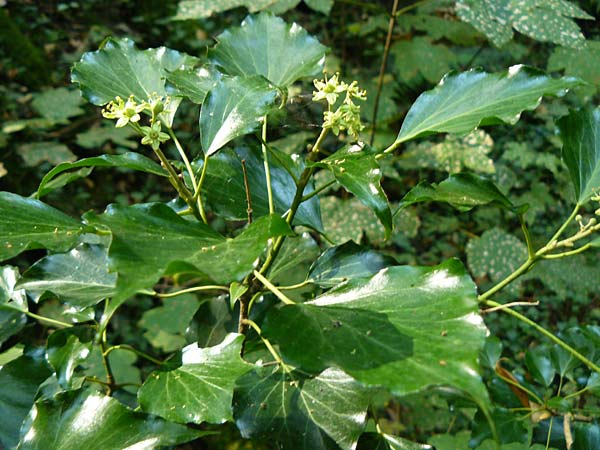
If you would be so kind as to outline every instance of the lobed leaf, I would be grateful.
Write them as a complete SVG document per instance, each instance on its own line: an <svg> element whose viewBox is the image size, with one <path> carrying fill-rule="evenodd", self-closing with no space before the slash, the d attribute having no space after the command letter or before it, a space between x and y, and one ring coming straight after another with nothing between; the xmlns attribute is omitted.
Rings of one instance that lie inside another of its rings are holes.
<svg viewBox="0 0 600 450"><path fill-rule="evenodd" d="M166 87L167 91L172 95L179 96L187 98L194 103L201 104L203 103L208 93L221 78L221 74L211 66L205 66L198 68L183 68L170 72L165 76L168 83Z"/></svg>
<svg viewBox="0 0 600 450"><path fill-rule="evenodd" d="M327 48L320 44L317 39L311 36L301 27L295 23L289 25L280 18L267 13L262 13L258 15L246 17L240 27L229 29L220 34L217 38L218 43L209 54L210 59L228 74L249 77L256 75L261 75L275 85L281 87L288 87L299 79L314 77L322 73L325 55Z"/></svg>
<svg viewBox="0 0 600 450"><path fill-rule="evenodd" d="M524 66L513 66L505 73L487 73L481 70L473 69L463 73L451 72L442 79L437 87L420 95L410 109L403 123L395 144L398 144L418 137L436 133L446 133L467 134L479 126L497 123L515 124L523 111L535 109L539 104L543 95L562 95L569 89L582 84L579 79L568 77L555 79L535 69Z"/></svg>
<svg viewBox="0 0 600 450"><path fill-rule="evenodd" d="M237 379L252 369L251 365L244 362L240 356L244 339L243 335L231 333L227 335L221 344L208 348L200 348L196 343L183 348L181 367L171 371L157 371L150 375L138 392L138 400L143 410L172 421L183 423L222 423L233 419L232 406L233 390Z"/></svg>
<svg viewBox="0 0 600 450"><path fill-rule="evenodd" d="M486 329L478 312L476 287L459 261L449 260L439 266L431 267L400 266L383 269L371 278L351 280L310 302L282 307L269 312L263 327L263 335L278 345L284 358L306 370L319 371L331 366L340 368L359 381L369 385L380 385L388 388L398 395L403 395L435 385L451 386L469 394L484 408L487 403L487 394L479 375L478 355L484 344Z"/></svg>

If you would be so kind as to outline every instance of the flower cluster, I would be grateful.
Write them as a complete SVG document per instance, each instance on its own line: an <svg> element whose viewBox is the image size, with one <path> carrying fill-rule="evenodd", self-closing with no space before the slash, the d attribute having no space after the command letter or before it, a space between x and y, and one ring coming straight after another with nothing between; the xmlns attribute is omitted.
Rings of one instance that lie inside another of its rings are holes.
<svg viewBox="0 0 600 450"><path fill-rule="evenodd" d="M169 139L169 135L161 131L161 122L157 117L164 112L169 112L168 107L170 103L170 98L161 96L153 92L148 99L138 103L132 94L126 101L118 96L112 101L107 104L102 113L105 118L112 119L117 119L116 127L120 128L129 124L139 131L142 135L141 143L144 145L150 145L155 151L159 148L161 144ZM137 123L141 120L140 112L147 112L150 117L150 126L141 126Z"/></svg>
<svg viewBox="0 0 600 450"><path fill-rule="evenodd" d="M363 101L366 100L366 92L358 87L358 83L354 80L350 85L338 79L338 74L334 74L329 80L314 80L314 85L317 91L313 92L313 101L327 100L328 106L328 110L324 112L324 117L323 128L329 128L337 136L341 130L347 130L349 135L357 139L360 133L364 128L361 122L360 115L360 106L354 103L354 99ZM339 96L344 93L346 94L341 105L334 110L331 109L338 103Z"/></svg>

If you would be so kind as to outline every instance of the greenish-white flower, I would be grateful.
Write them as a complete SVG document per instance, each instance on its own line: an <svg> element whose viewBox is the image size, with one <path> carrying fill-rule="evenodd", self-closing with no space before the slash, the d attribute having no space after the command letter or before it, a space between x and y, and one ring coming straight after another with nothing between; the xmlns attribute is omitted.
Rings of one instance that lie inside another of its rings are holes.
<svg viewBox="0 0 600 450"><path fill-rule="evenodd" d="M141 127L143 134L142 138L141 143L145 145L150 145L155 151L159 148L162 143L170 139L169 135L161 131L161 121L156 121L150 126L145 126Z"/></svg>

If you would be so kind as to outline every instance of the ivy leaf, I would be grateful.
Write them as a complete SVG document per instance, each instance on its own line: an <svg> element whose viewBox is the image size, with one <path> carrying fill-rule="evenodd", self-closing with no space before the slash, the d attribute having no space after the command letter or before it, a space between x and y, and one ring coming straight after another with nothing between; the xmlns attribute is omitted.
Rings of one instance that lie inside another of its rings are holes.
<svg viewBox="0 0 600 450"><path fill-rule="evenodd" d="M41 383L52 374L44 356L43 349L37 348L0 367L0 418L0 445L4 448L14 448L19 440L19 430L23 421L26 417L34 402L36 394Z"/></svg>
<svg viewBox="0 0 600 450"><path fill-rule="evenodd" d="M559 47L555 49L548 60L547 70L550 71L564 70L565 75L577 77L591 84L583 91L593 95L600 85L600 41L594 40L587 40L584 48L576 50L564 47Z"/></svg>
<svg viewBox="0 0 600 450"><path fill-rule="evenodd" d="M221 74L211 66L205 66L198 68L188 68L178 69L167 74L166 78L168 83L167 88L170 94L187 98L194 103L199 104L203 103L208 93L221 78Z"/></svg>
<svg viewBox="0 0 600 450"><path fill-rule="evenodd" d="M78 84L84 97L93 104L101 106L111 101L117 96L126 99L132 94L138 103L145 101L154 93L164 97L168 94L165 88L165 78L169 72L196 64L197 58L163 47L154 49L138 50L135 46L134 42L127 38L121 39L110 38L105 41L100 49L94 52L88 52L83 55L80 61L73 65L71 81ZM170 127L181 99L176 97L171 100L169 111L161 114L164 124Z"/></svg>
<svg viewBox="0 0 600 450"><path fill-rule="evenodd" d="M384 433L380 434L374 433L366 433L361 436L361 438L358 449L383 450L431 450L434 448L425 444L421 444L414 442L395 436Z"/></svg>
<svg viewBox="0 0 600 450"><path fill-rule="evenodd" d="M86 230L83 224L58 210L45 204L38 200L30 199L8 192L0 192L0 260L4 260L17 255L25 250L43 248L58 252L70 250L78 241L80 235Z"/></svg>
<svg viewBox="0 0 600 450"><path fill-rule="evenodd" d="M106 448L121 449L135 447L136 450L154 449L161 446L171 446L186 442L209 433L192 429L141 413L132 410L122 405L118 400L90 390L62 392L53 397L37 401L23 427L23 434L17 450L46 450L50 441L54 450L63 450L91 448Z"/></svg>
<svg viewBox="0 0 600 450"><path fill-rule="evenodd" d="M369 385L381 385L402 396L435 385L449 385L471 395L479 405L485 408L487 403L487 393L479 375L478 355L484 344L486 329L478 312L476 287L458 260L449 260L439 266L431 267L396 266L383 269L370 279L353 279L310 302L286 306L270 311L263 327L263 335L278 345L283 357L306 370L317 372L331 365L340 368L359 381Z"/></svg>
<svg viewBox="0 0 600 450"><path fill-rule="evenodd" d="M247 16L239 27L227 30L217 37L218 43L209 54L210 59L230 75L250 76L261 75L278 87L287 87L302 78L308 78L317 76L322 73L325 55L327 48L320 44L317 39L309 35L303 28L296 24L289 25L280 18L266 13L262 13L256 16Z"/></svg>
<svg viewBox="0 0 600 450"><path fill-rule="evenodd" d="M357 144L345 146L330 156L315 164L316 166L325 168L331 171L336 179L341 185L358 198L361 202L374 211L386 230L386 238L390 236L392 231L392 216L387 197L380 184L381 178L381 169L375 158L374 152L368 146Z"/></svg>
<svg viewBox="0 0 600 450"><path fill-rule="evenodd" d="M221 423L233 419L231 406L235 381L253 367L249 364L245 363L240 356L244 339L243 335L231 333L227 335L221 344L208 348L199 348L196 343L183 348L182 366L172 371L157 371L150 375L138 392L139 403L143 410L160 416L172 421L183 423Z"/></svg>
<svg viewBox="0 0 600 450"><path fill-rule="evenodd" d="M337 369L329 368L314 378L307 378L301 375L278 372L264 374L264 369L259 373L254 371L239 380L234 400L235 418L237 427L244 438L263 438L279 444L281 448L299 450L354 449L366 423L366 413L372 394L349 376Z"/></svg>
<svg viewBox="0 0 600 450"><path fill-rule="evenodd" d="M218 215L231 220L245 220L247 216L247 203L239 200L246 198L243 170L241 160L245 161L247 176L251 194L253 214L254 219L269 214L268 197L265 181L265 171L260 147L255 146L247 147L239 147L232 149L224 149L211 157L206 172L206 177L202 195L212 210ZM280 161L289 157L271 148L270 169L275 211L281 215L291 206L296 190L296 182ZM319 231L323 230L319 201L316 196L300 205L294 220L294 225L304 225ZM314 185L310 182L303 194L308 194L314 190ZM200 168L203 163L199 161Z"/></svg>
<svg viewBox="0 0 600 450"><path fill-rule="evenodd" d="M73 162L68 162L60 164L48 172L42 179L35 197L39 198L47 194L53 190L49 183L56 177L63 172L78 168L87 167L108 167L128 169L144 172L164 177L168 177L168 172L151 159L143 155L133 152L128 152L120 155L103 155L95 157L86 158Z"/></svg>
<svg viewBox="0 0 600 450"><path fill-rule="evenodd" d="M112 269L118 273L117 288L119 299L124 299L141 289L151 287L166 270L170 263L179 261L191 264L212 278L215 282L225 284L241 279L253 269L255 260L263 253L269 238L289 233L290 229L286 222L278 216L266 216L254 222L243 232L234 239L226 239L207 225L184 220L165 204L155 203L143 205L128 206L110 205L103 215L86 214L85 219L90 223L106 226L111 231L112 239L109 249L109 263Z"/></svg>
<svg viewBox="0 0 600 450"><path fill-rule="evenodd" d="M539 104L543 95L563 95L567 89L583 84L579 79L566 77L555 79L535 69L524 66L513 66L505 73L487 73L476 68L462 73L450 72L435 88L420 95L410 109L404 121L396 142L398 144L418 137L436 133L444 133L467 134L479 126L500 123L515 124L523 110L534 110Z"/></svg>
<svg viewBox="0 0 600 450"><path fill-rule="evenodd" d="M469 173L461 173L452 175L438 184L431 184L427 182L422 182L410 190L402 199L399 205L399 210L415 203L431 201L448 203L454 207L461 211L467 211L476 206L492 204L508 210L515 210L517 209L505 195L498 189L494 183L481 176Z"/></svg>
<svg viewBox="0 0 600 450"><path fill-rule="evenodd" d="M368 248L357 244L352 241L349 241L341 245L330 248L323 252L310 268L308 279L322 287L332 287L350 279L370 277L386 267L392 266L396 264L395 260L388 256L383 255Z"/></svg>
<svg viewBox="0 0 600 450"><path fill-rule="evenodd" d="M37 111L41 115L50 122L60 124L69 124L69 118L83 114L85 112L80 106L82 102L81 97L77 91L71 90L65 87L62 87L54 89L50 89L34 94L32 105Z"/></svg>
<svg viewBox="0 0 600 450"><path fill-rule="evenodd" d="M424 37L416 37L411 40L402 40L393 45L392 52L394 58L396 71L402 80L407 84L420 73L429 83L436 83L457 64L457 56L445 45L438 45L432 44L431 39ZM422 63L427 60L427 64Z"/></svg>
<svg viewBox="0 0 600 450"><path fill-rule="evenodd" d="M55 254L42 258L30 267L19 281L18 287L25 289L33 296L37 303L45 292L50 292L69 304L81 308L92 306L104 299L112 296L115 292L117 275L108 272L108 266L107 251L105 247L94 245L82 244L66 254Z"/></svg>
<svg viewBox="0 0 600 450"><path fill-rule="evenodd" d="M26 294L24 290L15 288L20 276L18 268L9 266L0 267L0 346L9 338L20 331L25 325L27 321L26 315L21 311L27 311L28 309Z"/></svg>
<svg viewBox="0 0 600 450"><path fill-rule="evenodd" d="M233 77L219 80L208 94L200 113L200 128L202 149L206 155L212 155L230 141L235 138L255 131L263 121L264 117L274 104L277 96L277 90L262 77L253 77L249 78Z"/></svg>
<svg viewBox="0 0 600 450"><path fill-rule="evenodd" d="M470 24L487 36L497 47L501 47L513 38L513 28L519 32L539 41L550 42L570 47L579 48L584 46L585 38L574 19L595 19L584 11L570 2L562 0L548 0L544 1L530 0L511 1L507 0L457 0L456 5L456 10L460 19Z"/></svg>
<svg viewBox="0 0 600 450"><path fill-rule="evenodd" d="M78 389L82 386L83 378L75 376L75 372L78 366L86 360L90 354L93 345L94 331L91 327L82 326L58 330L54 332L48 337L47 346L47 359L55 371L58 382L62 388L67 390Z"/></svg>
<svg viewBox="0 0 600 450"><path fill-rule="evenodd" d="M559 119L558 124L563 142L562 156L568 168L573 183L578 204L582 205L588 202L592 196L600 192L600 108L592 109L588 108L579 111L571 110L569 115Z"/></svg>

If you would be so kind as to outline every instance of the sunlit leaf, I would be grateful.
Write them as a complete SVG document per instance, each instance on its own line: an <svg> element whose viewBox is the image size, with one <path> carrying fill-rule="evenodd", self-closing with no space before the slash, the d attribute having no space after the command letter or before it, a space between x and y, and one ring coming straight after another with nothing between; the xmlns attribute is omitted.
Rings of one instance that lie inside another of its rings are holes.
<svg viewBox="0 0 600 450"><path fill-rule="evenodd" d="M437 87L420 95L410 109L404 121L396 142L400 143L422 136L435 133L446 133L467 134L479 126L500 123L515 124L523 111L535 109L539 104L543 95L563 95L568 89L582 84L581 80L566 77L555 79L535 69L522 66L513 66L505 73L488 73L475 69L462 73L452 72L444 77Z"/></svg>
<svg viewBox="0 0 600 450"><path fill-rule="evenodd" d="M168 83L166 88L171 95L179 96L187 98L191 101L198 104L203 104L207 94L221 78L221 74L211 66L204 66L199 68L185 68L176 70L168 73L166 77Z"/></svg>
<svg viewBox="0 0 600 450"><path fill-rule="evenodd" d="M210 59L225 70L228 74L246 76L262 75L276 86L286 87L302 78L308 78L317 76L322 72L325 54L327 49L297 24L287 25L282 19L266 13L262 13L256 16L248 16L242 23L240 27L227 30L217 37L218 43L210 54Z"/></svg>
<svg viewBox="0 0 600 450"><path fill-rule="evenodd" d="M172 421L183 423L199 423L203 422L222 423L232 419L232 406L233 390L236 380L251 369L251 365L244 362L240 357L244 336L237 334L229 334L222 343L214 347L200 348L196 343L185 347L182 354L182 366L172 371L155 371L138 391L138 398L142 409Z"/></svg>
<svg viewBox="0 0 600 450"><path fill-rule="evenodd" d="M56 377L61 387L68 390L80 388L82 386L83 376L76 376L75 372L78 366L85 361L90 354L93 345L94 331L91 327L75 327L66 329L57 330L49 336L47 344L47 359L55 371Z"/></svg>
<svg viewBox="0 0 600 450"><path fill-rule="evenodd" d="M28 311L26 292L15 287L20 277L19 271L16 267L4 266L0 268L0 345L23 328L27 321L26 315L22 311Z"/></svg>

